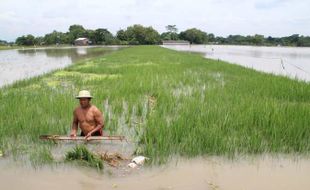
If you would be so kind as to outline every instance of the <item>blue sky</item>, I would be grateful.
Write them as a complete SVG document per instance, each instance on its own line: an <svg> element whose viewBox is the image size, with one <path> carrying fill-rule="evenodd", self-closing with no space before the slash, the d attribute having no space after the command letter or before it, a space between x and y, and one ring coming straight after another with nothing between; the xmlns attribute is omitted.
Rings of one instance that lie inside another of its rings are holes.
<svg viewBox="0 0 310 190"><path fill-rule="evenodd" d="M208 33L213 33L217 36L226 36L230 34L252 35L257 34L261 34L267 36L281 37L293 34L310 35L310 15L309 10L310 4L310 0L201 0L0 0L0 39L13 41L19 36L27 34L31 34L38 36L51 32L54 30L66 32L71 24L82 24L86 29L106 28L114 34L120 29L135 24L141 24L147 26L152 26L160 32L165 32L165 25L175 24L180 31L194 27L198 28Z"/></svg>

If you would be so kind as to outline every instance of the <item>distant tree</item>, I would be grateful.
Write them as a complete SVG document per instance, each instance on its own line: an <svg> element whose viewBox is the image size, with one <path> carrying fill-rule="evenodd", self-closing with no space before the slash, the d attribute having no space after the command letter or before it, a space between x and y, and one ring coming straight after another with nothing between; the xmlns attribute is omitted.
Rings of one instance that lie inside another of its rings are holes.
<svg viewBox="0 0 310 190"><path fill-rule="evenodd" d="M166 29L168 31L161 34L161 39L164 40L178 40L179 38L178 33L177 35L178 29L177 30L176 25L168 25L165 27Z"/></svg>
<svg viewBox="0 0 310 190"><path fill-rule="evenodd" d="M215 42L221 44L225 44L246 45L266 45L270 46L273 45L294 46L310 46L309 37L299 36L299 34L294 34L290 36L282 37L281 38L277 37L277 38L269 36L265 38L263 35L256 34L253 36L249 36L251 35L246 36L238 35L230 35L226 38L222 37L215 37ZM209 40L211 39L209 36Z"/></svg>
<svg viewBox="0 0 310 190"><path fill-rule="evenodd" d="M276 38L274 38L270 36L268 36L265 40L266 44L269 45L276 44Z"/></svg>
<svg viewBox="0 0 310 190"><path fill-rule="evenodd" d="M159 44L160 40L176 40L180 39L189 41L190 43L199 44L210 42L213 42L219 44L252 45L274 45L310 47L310 36L301 36L298 34L294 34L290 36L282 37L277 37L277 38L269 36L266 39L263 35L255 34L254 36L230 35L226 37L215 37L213 33L207 34L207 33L195 28L188 29L178 34L178 30L175 25L167 25L166 28L167 32L163 32L160 36L156 30L151 27L145 27L138 24L127 27L127 30L120 29L114 38L113 34L104 28L99 28L95 30L86 29L81 25L75 25L77 24L69 26L69 31L65 33L56 31L47 34L42 37L35 37L30 34L21 36L16 39L15 44L20 45L43 45L66 44L72 44L76 38L83 37L88 37L93 44ZM10 43L0 40L0 45L7 44L13 44L13 42Z"/></svg>
<svg viewBox="0 0 310 190"><path fill-rule="evenodd" d="M215 36L215 42L218 44L225 44L226 42L226 38L217 36L216 38Z"/></svg>
<svg viewBox="0 0 310 190"><path fill-rule="evenodd" d="M287 44L288 45L293 46L297 46L299 39L299 34L294 34L290 36L283 38L286 40Z"/></svg>
<svg viewBox="0 0 310 190"><path fill-rule="evenodd" d="M80 37L86 37L87 33L87 32L82 25L71 25L69 28L69 34L68 32L69 38L69 42L72 43L74 42L74 40Z"/></svg>
<svg viewBox="0 0 310 190"><path fill-rule="evenodd" d="M160 41L160 36L158 32L151 27L147 27L146 29L145 27L145 36L144 43L147 44L158 44Z"/></svg>
<svg viewBox="0 0 310 190"><path fill-rule="evenodd" d="M207 35L208 41L210 42L214 42L215 41L215 37L213 33L211 33Z"/></svg>
<svg viewBox="0 0 310 190"><path fill-rule="evenodd" d="M171 40L179 40L179 35L176 33L171 33L170 36Z"/></svg>
<svg viewBox="0 0 310 190"><path fill-rule="evenodd" d="M171 36L170 32L163 32L160 36L161 39L164 40L171 40Z"/></svg>
<svg viewBox="0 0 310 190"><path fill-rule="evenodd" d="M97 44L96 41L96 37L95 30L86 29L85 31L85 35L82 37L85 37L89 39L91 44Z"/></svg>
<svg viewBox="0 0 310 190"><path fill-rule="evenodd" d="M44 37L42 37L38 36L40 37L35 37L34 42L35 40L35 45L43 45L44 43Z"/></svg>
<svg viewBox="0 0 310 190"><path fill-rule="evenodd" d="M8 42L4 40L0 40L0 45L9 45L9 43Z"/></svg>
<svg viewBox="0 0 310 190"><path fill-rule="evenodd" d="M173 33L177 33L178 32L178 28L177 30L176 25L168 25L165 27L168 32Z"/></svg>
<svg viewBox="0 0 310 190"><path fill-rule="evenodd" d="M26 36L22 36L17 38L15 43L18 45L24 45L26 46L35 45L35 37L33 35L29 34Z"/></svg>
<svg viewBox="0 0 310 190"><path fill-rule="evenodd" d="M128 39L129 44L136 45L140 44L144 44L145 42L145 28L141 25L132 25L134 26L129 26L125 32L126 35Z"/></svg>
<svg viewBox="0 0 310 190"><path fill-rule="evenodd" d="M117 32L117 37L119 40L123 40L126 39L127 43L134 45L145 44L158 44L160 41L160 36L158 32L151 27L145 27L141 25L132 25L134 26L129 26L125 31L121 30Z"/></svg>
<svg viewBox="0 0 310 190"><path fill-rule="evenodd" d="M117 39L121 40L122 41L128 41L128 37L126 36L126 32L122 29L118 31L116 35Z"/></svg>
<svg viewBox="0 0 310 190"><path fill-rule="evenodd" d="M26 38L25 36L20 36L22 37L18 37L15 41L16 44L19 45L24 45Z"/></svg>
<svg viewBox="0 0 310 190"><path fill-rule="evenodd" d="M241 35L230 35L226 38L225 43L232 44L236 44L245 45L249 44L248 40L252 39L251 38L250 36L245 37Z"/></svg>
<svg viewBox="0 0 310 190"><path fill-rule="evenodd" d="M185 31L180 33L180 39L189 41L192 44L200 44L207 43L208 41L207 33L204 32L200 30L195 28L190 28L192 29L189 29Z"/></svg>
<svg viewBox="0 0 310 190"><path fill-rule="evenodd" d="M306 47L310 47L310 37L308 36L300 36L298 41L297 46L303 47L308 46Z"/></svg>
<svg viewBox="0 0 310 190"><path fill-rule="evenodd" d="M68 34L60 32L54 30L53 32L45 35L43 39L44 42L42 42L46 45L64 44L68 44L70 43L69 39Z"/></svg>
<svg viewBox="0 0 310 190"><path fill-rule="evenodd" d="M94 33L94 36L96 44L103 44L107 45L108 44L112 44L114 39L113 34L106 29L104 28L98 28L100 29L96 29Z"/></svg>
<svg viewBox="0 0 310 190"><path fill-rule="evenodd" d="M263 45L264 41L264 36L262 35L256 34L252 37L251 41L253 45Z"/></svg>

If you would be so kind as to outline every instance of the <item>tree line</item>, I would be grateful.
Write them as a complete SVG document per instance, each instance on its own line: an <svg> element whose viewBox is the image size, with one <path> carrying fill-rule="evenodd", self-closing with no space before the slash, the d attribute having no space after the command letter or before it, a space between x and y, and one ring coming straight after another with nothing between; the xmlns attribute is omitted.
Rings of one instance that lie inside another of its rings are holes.
<svg viewBox="0 0 310 190"><path fill-rule="evenodd" d="M299 34L295 34L285 37L278 37L278 38L269 36L267 37L258 34L245 36L239 35L230 35L227 37L216 37L214 34L205 32L199 29L195 28L188 29L184 31L178 32L176 25L170 25L166 26L166 32L160 33L150 26L149 28L142 25L137 24L128 27L125 29L120 29L114 36L107 28L99 28L94 30L86 29L81 25L70 25L68 32L61 32L54 30L54 31L43 36L36 37L30 34L19 37L16 39L15 44L24 46L43 45L49 45L74 44L74 40L81 37L84 37L89 39L93 45L137 45L160 44L165 40L183 40L188 41L192 44L220 44L243 45L255 45L259 46L262 45L273 46L277 45L284 46L297 46L299 47L310 46L310 36L300 36ZM2 41L3 44L6 41Z"/></svg>

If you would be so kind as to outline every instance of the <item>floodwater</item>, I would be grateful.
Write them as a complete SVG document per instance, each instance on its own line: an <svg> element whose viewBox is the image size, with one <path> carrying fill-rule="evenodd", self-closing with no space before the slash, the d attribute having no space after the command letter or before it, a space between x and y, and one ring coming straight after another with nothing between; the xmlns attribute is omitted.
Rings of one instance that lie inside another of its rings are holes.
<svg viewBox="0 0 310 190"><path fill-rule="evenodd" d="M288 190L296 189L301 190L308 190L310 186L310 160L301 158L291 158L284 156L279 157L261 156L263 157L247 158L232 161L216 157L189 159L180 159L165 166L152 168L142 167L139 169L132 169L128 168L129 172L124 176L115 176L107 173L101 174L91 170L68 167L48 168L44 168L37 170L32 170L14 167L7 164L0 164L0 185L1 189L10 189L14 190L25 189L39 190L43 189L47 190L62 189L90 190L103 189L115 189L132 190L136 189L165 190L169 190L173 189L180 190L186 189L209 190Z"/></svg>
<svg viewBox="0 0 310 190"><path fill-rule="evenodd" d="M37 76L55 69L60 69L80 60L94 57L98 56L103 55L112 51L115 51L122 47L116 46L103 46L87 47L66 47L44 48L25 49L11 50L0 50L0 87L6 85L11 84L15 81L36 76Z"/></svg>
<svg viewBox="0 0 310 190"><path fill-rule="evenodd" d="M310 48L290 47L268 47L246 46L218 45L166 45L162 47L164 47L175 50L193 52L197 52L202 53L205 57L218 60L223 60L232 63L241 65L246 67L265 72L281 75L287 76L299 80L310 81Z"/></svg>
<svg viewBox="0 0 310 190"><path fill-rule="evenodd" d="M172 160L168 165L149 167L145 166L135 169L124 167L117 169L108 166L103 175L93 170L64 165L35 169L28 165L17 165L11 160L0 157L0 189L10 189L14 190L25 189L41 190L68 189L85 190L108 189L152 189L157 190L174 189L181 190L185 189L224 190L289 190L293 189L306 190L310 189L310 158L289 157L283 154L276 157L264 156L249 158L249 157L236 160L229 160L217 157ZM268 72L290 76L309 81L309 67L310 53L309 48L280 48L236 46L182 46L180 47L170 47L178 50L199 52L210 58L225 60L233 62L238 61L245 66ZM64 67L79 60L100 55L119 49L119 47L99 47L95 48L77 47L73 48L48 48L42 49L8 50L0 51L0 87L18 80L38 75L51 70ZM114 150L130 156L135 148L121 143L117 144L105 145L109 151ZM76 144L69 144L62 149L63 145L56 146L51 152L56 160L63 160L64 153L73 148ZM101 148L93 145L90 150L97 151Z"/></svg>

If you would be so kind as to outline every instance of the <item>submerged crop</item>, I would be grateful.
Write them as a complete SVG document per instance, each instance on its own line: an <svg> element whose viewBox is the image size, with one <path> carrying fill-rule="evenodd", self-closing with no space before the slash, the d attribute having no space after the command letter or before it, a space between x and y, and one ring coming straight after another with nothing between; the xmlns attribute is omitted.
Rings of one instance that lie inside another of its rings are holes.
<svg viewBox="0 0 310 190"><path fill-rule="evenodd" d="M80 145L78 146L77 146L72 150L68 152L67 152L65 160L69 162L70 161L74 161L79 162L84 165L96 168L100 170L104 169L103 168L103 164L102 161L99 156L96 155L90 152L85 146Z"/></svg>
<svg viewBox="0 0 310 190"><path fill-rule="evenodd" d="M76 93L82 89L89 89L95 98L91 101L105 114L105 130L111 134L124 135L130 140L137 142L137 152L152 158L152 162L161 163L167 160L172 155L192 156L205 155L224 155L274 153L309 153L310 149L310 107L310 84L264 73L219 61L206 59L198 55L173 51L156 46L137 46L118 51L100 58L95 58L43 76L18 82L8 87L0 89L0 139L3 151L7 153L13 152L23 154L19 144L25 144L26 149L29 141L39 147L43 145L37 140L40 134L58 134L65 135L69 134L73 108L79 103L74 98ZM13 140L17 140L15 145L7 144Z"/></svg>

